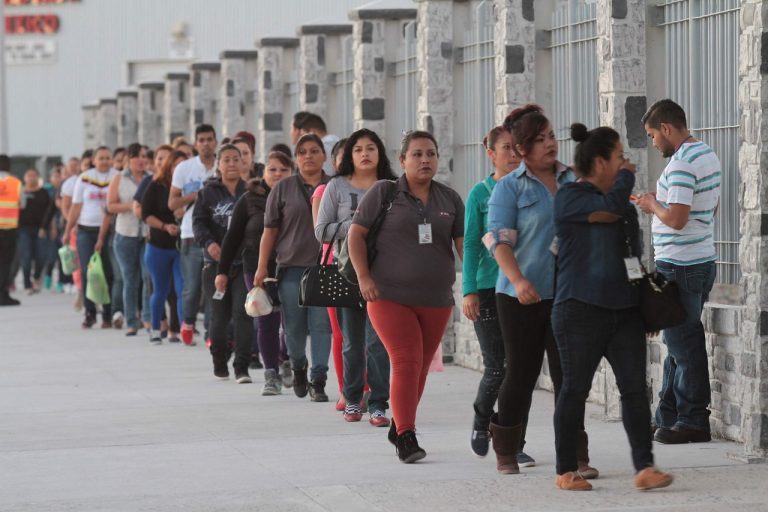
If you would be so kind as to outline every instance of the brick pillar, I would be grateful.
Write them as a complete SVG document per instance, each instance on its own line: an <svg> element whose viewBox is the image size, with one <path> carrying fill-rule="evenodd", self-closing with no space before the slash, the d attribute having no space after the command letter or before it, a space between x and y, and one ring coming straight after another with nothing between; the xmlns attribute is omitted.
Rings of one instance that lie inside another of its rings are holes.
<svg viewBox="0 0 768 512"><path fill-rule="evenodd" d="M189 89L190 79L190 73L168 73L165 78L164 100L163 111L163 141L170 143L175 138L179 136L187 136L189 129L190 107L190 93Z"/></svg>
<svg viewBox="0 0 768 512"><path fill-rule="evenodd" d="M218 96L219 92L221 64L217 62L201 62L190 65L191 73L190 116L190 134L194 134L195 126L205 123L214 126L217 132L217 137L221 140L218 112Z"/></svg>
<svg viewBox="0 0 768 512"><path fill-rule="evenodd" d="M760 0L743 0L741 4L740 28L739 89L740 131L741 143L738 169L723 169L723 172L741 172L741 234L739 257L742 272L741 285L744 295L745 308L741 327L742 351L739 363L742 382L740 389L742 395L741 430L745 456L750 459L765 457L768 453L768 187L763 172L768 166L768 119L766 112L768 102L768 2Z"/></svg>
<svg viewBox="0 0 768 512"><path fill-rule="evenodd" d="M138 91L119 91L117 95L117 142L118 146L126 147L130 144L138 141Z"/></svg>
<svg viewBox="0 0 768 512"><path fill-rule="evenodd" d="M138 105L138 134L139 142L152 148L164 143L162 130L163 124L163 114L164 92L165 84L162 82L146 82L139 84Z"/></svg>
<svg viewBox="0 0 768 512"><path fill-rule="evenodd" d="M453 121L454 117L453 106L453 6L450 0L419 0L418 5L417 30L417 65L419 72L418 128L432 133L438 141L440 156L439 170L436 179L445 184L450 184L452 179L454 132Z"/></svg>
<svg viewBox="0 0 768 512"><path fill-rule="evenodd" d="M495 113L496 123L500 124L509 112L515 108L535 100L535 33L533 0L494 0L497 15L494 29L496 92L495 102L496 106Z"/></svg>
<svg viewBox="0 0 768 512"><path fill-rule="evenodd" d="M98 122L98 116L99 104L88 104L81 107L83 115L83 140L84 148L89 149L94 149L98 146L98 142L96 133Z"/></svg>
<svg viewBox="0 0 768 512"><path fill-rule="evenodd" d="M599 78L598 82L600 113L600 125L614 127L620 134L624 145L625 155L638 166L636 190L648 190L647 157L647 138L641 119L646 110L646 85L645 81L646 67L645 42L646 0L623 0L619 2L608 0L598 0L597 15L597 55ZM608 417L617 418L621 416L620 398L613 374L609 366L605 364L605 412ZM647 219L641 227L644 231L645 263L650 260L650 223Z"/></svg>
<svg viewBox="0 0 768 512"><path fill-rule="evenodd" d="M256 157L258 161L264 161L270 147L275 144L289 142L288 138L283 129L284 123L284 115L292 116L294 112L284 113L283 62L283 55L286 47L293 47L298 43L298 39L286 38L263 38L256 42L259 49L259 57L257 61L257 91L259 110L261 114L258 121L256 134L257 142Z"/></svg>
<svg viewBox="0 0 768 512"><path fill-rule="evenodd" d="M100 145L104 145L112 149L117 148L117 100L114 98L106 98L100 100L98 112L98 130L97 137Z"/></svg>
<svg viewBox="0 0 768 512"><path fill-rule="evenodd" d="M385 123L386 69L384 57L385 53L385 19L378 10L358 9L350 11L349 16L353 23L353 54L354 70L353 97L353 113L355 129L367 128L373 130L383 138L385 134Z"/></svg>
<svg viewBox="0 0 768 512"><path fill-rule="evenodd" d="M220 96L222 131L222 137L227 136L231 137L236 133L242 130L252 131L254 127L246 125L246 92L254 88L253 84L248 83L247 67L255 67L258 55L257 50L241 51L228 50L220 53L221 67L221 83ZM251 79L256 79L251 72Z"/></svg>

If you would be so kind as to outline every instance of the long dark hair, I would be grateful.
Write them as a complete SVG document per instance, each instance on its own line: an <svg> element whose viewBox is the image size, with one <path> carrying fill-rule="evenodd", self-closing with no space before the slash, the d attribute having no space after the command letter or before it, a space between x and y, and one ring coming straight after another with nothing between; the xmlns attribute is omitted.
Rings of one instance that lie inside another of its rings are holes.
<svg viewBox="0 0 768 512"><path fill-rule="evenodd" d="M387 156L385 148L380 138L374 131L364 128L356 131L351 134L345 143L341 162L337 171L337 176L351 176L354 172L354 167L352 155L352 151L356 143L363 138L369 138L376 146L378 151L377 180L388 179L396 179L396 175L392 171L391 164Z"/></svg>
<svg viewBox="0 0 768 512"><path fill-rule="evenodd" d="M504 120L503 126L511 132L516 143L514 147L515 152L521 157L524 156L517 150L517 145L521 146L525 149L526 153L531 151L537 137L546 126L550 125L550 121L543 113L543 108L536 104L528 104L512 111Z"/></svg>
<svg viewBox="0 0 768 512"><path fill-rule="evenodd" d="M580 176L588 177L593 174L592 164L597 157L601 157L605 160L610 160L611 155L620 139L618 132L610 127L602 126L589 131L586 126L580 123L573 123L570 128L572 141L578 142L575 149L574 164L575 169Z"/></svg>

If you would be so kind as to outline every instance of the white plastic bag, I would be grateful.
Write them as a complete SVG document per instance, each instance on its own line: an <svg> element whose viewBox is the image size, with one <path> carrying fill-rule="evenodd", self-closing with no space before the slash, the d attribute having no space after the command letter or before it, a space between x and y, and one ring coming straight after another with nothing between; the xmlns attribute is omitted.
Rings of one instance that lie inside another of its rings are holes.
<svg viewBox="0 0 768 512"><path fill-rule="evenodd" d="M262 288L254 286L246 296L245 309L247 314L252 317L258 317L270 314L273 310L273 305L271 300L266 291Z"/></svg>

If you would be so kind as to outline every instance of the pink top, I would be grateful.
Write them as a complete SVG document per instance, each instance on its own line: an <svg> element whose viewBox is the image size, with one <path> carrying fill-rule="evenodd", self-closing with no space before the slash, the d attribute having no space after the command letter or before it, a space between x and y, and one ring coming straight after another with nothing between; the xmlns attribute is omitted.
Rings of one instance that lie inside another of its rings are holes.
<svg viewBox="0 0 768 512"><path fill-rule="evenodd" d="M315 200L320 201L324 193L326 188L326 184L320 184L314 191L311 197L312 204L314 204ZM323 256L327 250L329 245L328 243L323 243ZM332 260L333 256L333 248L331 248L329 256L329 260Z"/></svg>

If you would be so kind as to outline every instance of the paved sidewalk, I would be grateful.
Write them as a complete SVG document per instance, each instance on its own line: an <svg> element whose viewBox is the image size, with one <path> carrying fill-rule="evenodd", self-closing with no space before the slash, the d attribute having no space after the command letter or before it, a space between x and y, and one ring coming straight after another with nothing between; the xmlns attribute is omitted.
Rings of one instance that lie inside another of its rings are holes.
<svg viewBox="0 0 768 512"><path fill-rule="evenodd" d="M122 331L80 330L80 316L71 310L71 297L46 293L22 299L22 307L0 309L0 511L271 511L578 511L768 511L768 465L746 465L727 457L728 452L741 452L738 444L719 441L701 445L655 446L658 465L673 472L677 481L666 490L643 493L633 490L629 448L620 423L602 421L599 407L587 406L587 429L591 437L592 463L602 471L591 493L568 493L554 489L552 395L537 391L529 424L527 450L539 463L516 477L496 474L493 457L478 459L469 452L468 437L478 373L455 367L430 377L418 420L420 441L429 454L425 461L412 465L400 464L386 438L386 429L375 429L366 423L346 424L332 406L339 393L330 385L331 404L317 404L295 398L291 390L278 397L261 397L262 371L252 371L252 386L214 380L206 348L172 345L150 346L146 337L125 338Z"/></svg>

